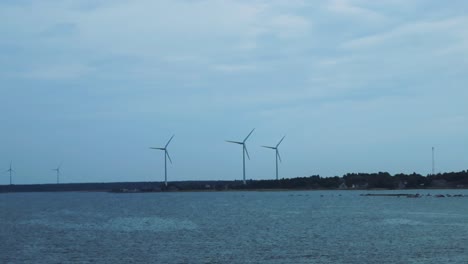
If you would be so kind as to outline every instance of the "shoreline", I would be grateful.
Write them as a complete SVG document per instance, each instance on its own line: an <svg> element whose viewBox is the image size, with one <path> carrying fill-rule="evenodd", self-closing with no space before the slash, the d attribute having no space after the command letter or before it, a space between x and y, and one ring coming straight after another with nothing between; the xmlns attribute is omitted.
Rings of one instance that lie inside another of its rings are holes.
<svg viewBox="0 0 468 264"><path fill-rule="evenodd" d="M103 193L125 194L160 193L191 193L204 192L208 193L223 192L319 192L330 191L337 192L335 191L344 192L366 192L360 196L410 196L415 194L413 193L403 193L408 191L413 192L418 191L422 193L426 191L453 191L457 190L461 191L468 190L468 188L433 188L401 189L384 189L380 188L370 189L302 189L296 188L288 189L284 188L278 189L272 188L268 189L248 188L244 189L241 188L237 189L227 189L223 190L205 189L195 189L173 190L151 190L129 189L123 189L113 190L105 189L83 190L16 190L0 191L0 194L15 193L62 193L67 192L94 193L98 192ZM403 192L398 194L390 193L379 193L382 192L397 191ZM373 194L368 192L377 192L380 194Z"/></svg>

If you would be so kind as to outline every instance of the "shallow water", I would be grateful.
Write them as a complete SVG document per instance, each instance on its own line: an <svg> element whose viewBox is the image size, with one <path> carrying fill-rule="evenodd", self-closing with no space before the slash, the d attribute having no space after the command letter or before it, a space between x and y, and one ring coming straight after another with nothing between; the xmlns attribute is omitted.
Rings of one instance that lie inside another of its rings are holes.
<svg viewBox="0 0 468 264"><path fill-rule="evenodd" d="M363 191L302 191L298 192L224 192L119 194L105 193L16 193L0 194L0 263L379 263L468 263L468 197L458 198L444 198L426 197L414 199L391 197L363 197L358 195ZM468 191L424 190L419 193L459 193L467 195ZM397 191L407 193L416 191Z"/></svg>

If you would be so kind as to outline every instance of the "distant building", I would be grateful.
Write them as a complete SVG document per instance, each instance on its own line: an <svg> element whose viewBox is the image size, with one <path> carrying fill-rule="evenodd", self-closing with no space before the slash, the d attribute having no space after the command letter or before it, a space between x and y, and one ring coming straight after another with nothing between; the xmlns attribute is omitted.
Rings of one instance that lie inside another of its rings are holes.
<svg viewBox="0 0 468 264"><path fill-rule="evenodd" d="M407 184L407 182L405 181L399 181L398 185L398 189L405 189Z"/></svg>
<svg viewBox="0 0 468 264"><path fill-rule="evenodd" d="M361 183L353 184L351 188L354 189L366 189L368 188L368 184L367 182L365 183Z"/></svg>
<svg viewBox="0 0 468 264"><path fill-rule="evenodd" d="M347 189L348 189L348 187L344 181L339 185L338 189L342 190Z"/></svg>
<svg viewBox="0 0 468 264"><path fill-rule="evenodd" d="M434 180L431 182L431 186L434 187L441 188L445 188L449 187L449 186L448 182L444 179L437 179L439 180Z"/></svg>

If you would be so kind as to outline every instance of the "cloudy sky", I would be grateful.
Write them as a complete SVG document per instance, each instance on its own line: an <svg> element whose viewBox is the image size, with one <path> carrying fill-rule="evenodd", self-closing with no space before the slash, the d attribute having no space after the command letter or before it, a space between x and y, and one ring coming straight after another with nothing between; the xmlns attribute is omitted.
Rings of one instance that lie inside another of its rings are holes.
<svg viewBox="0 0 468 264"><path fill-rule="evenodd" d="M0 170L7 170L11 160L15 170L14 183L49 183L55 180L53 168L63 161L62 182L161 181L164 174L163 152L148 149L163 146L171 135L176 134L169 150L174 163L169 167L169 180L222 179L242 179L242 148L223 140L242 140L252 128L257 128L247 143L252 160L247 162L247 178L265 179L274 177L274 152L259 145L273 145L286 134L281 150L283 162L280 166L280 177L341 175L347 172L431 173L431 146L436 147L436 171L460 171L468 168L467 136L468 132L468 3L463 0L319 0L170 0L112 1L0 0ZM8 184L8 174L0 176L0 184Z"/></svg>

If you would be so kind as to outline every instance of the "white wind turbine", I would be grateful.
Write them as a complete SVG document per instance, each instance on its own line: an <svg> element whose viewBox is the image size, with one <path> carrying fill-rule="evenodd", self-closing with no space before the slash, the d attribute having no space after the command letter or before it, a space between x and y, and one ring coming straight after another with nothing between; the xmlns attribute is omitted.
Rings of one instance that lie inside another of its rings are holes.
<svg viewBox="0 0 468 264"><path fill-rule="evenodd" d="M58 185L60 181L59 182L60 172L60 171L62 164L61 162L58 167L54 169L52 169L52 171L56 171L56 179Z"/></svg>
<svg viewBox="0 0 468 264"><path fill-rule="evenodd" d="M285 136L283 136L283 138L279 141L275 147L267 146L262 146L262 147L271 149L275 150L276 156L276 180L278 180L279 179L278 174L278 159L281 163L282 162L278 147L282 142L284 140Z"/></svg>
<svg viewBox="0 0 468 264"><path fill-rule="evenodd" d="M11 186L12 184L12 173L16 171L12 169L12 160L10 163L9 169L4 172L9 172L9 180Z"/></svg>
<svg viewBox="0 0 468 264"><path fill-rule="evenodd" d="M163 150L165 154L165 186L167 187L167 160L168 158L172 165L172 161L169 154L167 150L167 148L169 144L175 135L173 135L168 141L166 144L163 148L151 147L149 148L152 149Z"/></svg>
<svg viewBox="0 0 468 264"><path fill-rule="evenodd" d="M250 160L249 154L246 146L246 142L247 140L254 131L256 129L254 128L247 136L242 142L236 141L232 141L226 140L226 142L242 145L243 149L243 184L246 185L246 178L245 161L245 155L247 154L248 159Z"/></svg>

